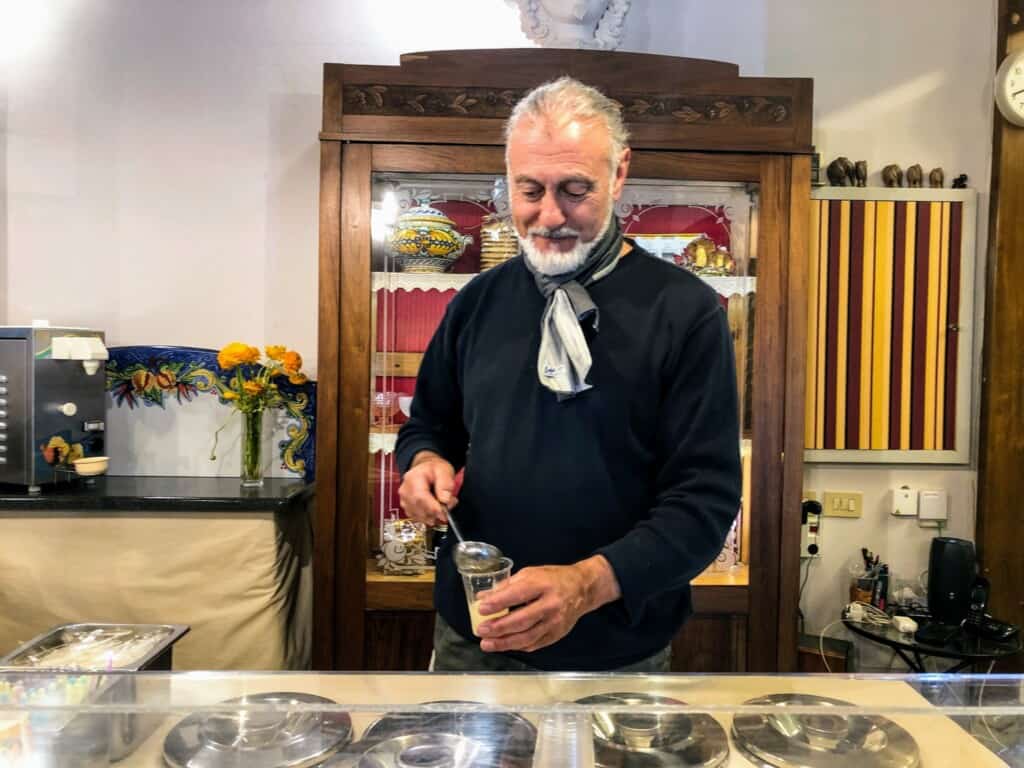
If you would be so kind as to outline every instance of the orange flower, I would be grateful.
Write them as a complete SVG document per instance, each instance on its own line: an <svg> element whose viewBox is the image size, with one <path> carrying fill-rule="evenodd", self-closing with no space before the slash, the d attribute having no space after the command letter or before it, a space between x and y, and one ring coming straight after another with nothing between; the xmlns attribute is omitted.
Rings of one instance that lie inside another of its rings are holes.
<svg viewBox="0 0 1024 768"><path fill-rule="evenodd" d="M289 374L297 374L301 369L303 361L301 355L295 351L290 350L284 353L282 360L282 368Z"/></svg>
<svg viewBox="0 0 1024 768"><path fill-rule="evenodd" d="M255 381L247 381L243 383L243 389L246 394L252 396L257 396L262 393L264 389L263 385Z"/></svg>
<svg viewBox="0 0 1024 768"><path fill-rule="evenodd" d="M260 355L258 348L250 346L240 342L232 342L225 346L218 354L217 358L219 367L225 370L230 370L241 364L252 363L258 362Z"/></svg>
<svg viewBox="0 0 1024 768"><path fill-rule="evenodd" d="M296 373L292 374L289 374L288 377L289 382L294 385L299 385L304 384L308 380L306 375L301 373Z"/></svg>
<svg viewBox="0 0 1024 768"><path fill-rule="evenodd" d="M281 361L286 353L286 347L279 345L270 345L265 348L266 354L271 360Z"/></svg>

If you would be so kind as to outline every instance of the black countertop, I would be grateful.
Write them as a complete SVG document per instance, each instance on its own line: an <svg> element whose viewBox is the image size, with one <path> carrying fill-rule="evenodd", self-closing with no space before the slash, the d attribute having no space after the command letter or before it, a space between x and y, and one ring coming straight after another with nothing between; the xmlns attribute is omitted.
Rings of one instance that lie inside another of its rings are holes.
<svg viewBox="0 0 1024 768"><path fill-rule="evenodd" d="M314 493L314 483L282 478L267 478L261 488L243 489L237 477L182 477L100 476L91 484L79 478L71 482L44 486L41 495L29 495L24 487L0 485L0 511L71 511L84 510L107 511L183 511L220 512L285 511L293 507L297 508Z"/></svg>

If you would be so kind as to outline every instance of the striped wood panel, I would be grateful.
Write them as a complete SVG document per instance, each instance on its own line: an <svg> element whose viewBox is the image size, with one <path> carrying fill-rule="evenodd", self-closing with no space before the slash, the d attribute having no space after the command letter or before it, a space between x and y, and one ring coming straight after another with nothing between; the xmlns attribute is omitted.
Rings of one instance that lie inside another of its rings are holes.
<svg viewBox="0 0 1024 768"><path fill-rule="evenodd" d="M963 203L954 201L813 200L811 220L811 265L808 298L808 321L805 443L808 450L955 450L957 387L957 326L959 321Z"/></svg>

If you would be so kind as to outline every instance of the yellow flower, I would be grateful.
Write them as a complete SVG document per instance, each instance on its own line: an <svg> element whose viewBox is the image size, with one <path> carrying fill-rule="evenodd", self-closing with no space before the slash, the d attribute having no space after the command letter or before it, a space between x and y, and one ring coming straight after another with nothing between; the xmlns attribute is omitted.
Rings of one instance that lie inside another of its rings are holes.
<svg viewBox="0 0 1024 768"><path fill-rule="evenodd" d="M286 347L279 345L270 345L265 348L266 354L270 359L280 361L284 356L286 352Z"/></svg>
<svg viewBox="0 0 1024 768"><path fill-rule="evenodd" d="M257 396L262 393L264 389L263 385L255 381L247 381L243 383L243 389L246 394L252 396Z"/></svg>
<svg viewBox="0 0 1024 768"><path fill-rule="evenodd" d="M238 399L238 394L231 390L226 390L222 392L222 397L226 400L234 400Z"/></svg>
<svg viewBox="0 0 1024 768"><path fill-rule="evenodd" d="M308 380L306 375L301 373L296 373L288 375L288 379L291 384L295 385L299 385L304 384Z"/></svg>
<svg viewBox="0 0 1024 768"><path fill-rule="evenodd" d="M297 374L301 368L303 361L301 356L298 352L289 350L284 355L282 359L282 367L288 374Z"/></svg>
<svg viewBox="0 0 1024 768"><path fill-rule="evenodd" d="M72 463L78 459L84 458L84 450L82 444L78 443L71 444L65 463Z"/></svg>
<svg viewBox="0 0 1024 768"><path fill-rule="evenodd" d="M241 364L258 362L260 355L258 348L254 347L238 342L232 342L222 348L217 357L218 365L225 370L230 370Z"/></svg>

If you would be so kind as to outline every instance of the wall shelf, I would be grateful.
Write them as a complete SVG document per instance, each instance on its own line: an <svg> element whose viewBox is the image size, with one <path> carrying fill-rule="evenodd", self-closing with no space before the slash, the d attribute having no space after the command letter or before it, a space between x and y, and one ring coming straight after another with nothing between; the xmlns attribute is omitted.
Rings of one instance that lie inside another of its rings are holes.
<svg viewBox="0 0 1024 768"><path fill-rule="evenodd" d="M398 611L433 610L433 595L434 573L432 568L420 575L410 576L384 574L377 569L376 561L371 558L366 560L366 611L381 610ZM707 570L691 581L694 609L700 613L718 613L743 614L748 611L749 566L740 563L731 573Z"/></svg>
<svg viewBox="0 0 1024 768"><path fill-rule="evenodd" d="M384 272L374 271L372 275L372 291L385 290L391 291L404 290L436 290L441 291L454 290L459 292L477 273L420 273ZM752 276L707 276L701 275L701 279L712 287L722 296L745 295L756 291L757 278Z"/></svg>

